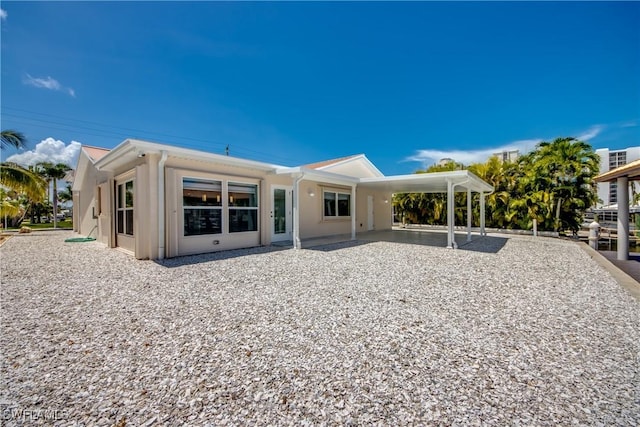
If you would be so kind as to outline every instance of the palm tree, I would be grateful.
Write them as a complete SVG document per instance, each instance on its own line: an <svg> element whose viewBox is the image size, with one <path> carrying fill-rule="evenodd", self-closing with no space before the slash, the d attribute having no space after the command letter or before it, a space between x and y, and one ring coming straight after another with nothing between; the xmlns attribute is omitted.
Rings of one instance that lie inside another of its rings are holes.
<svg viewBox="0 0 640 427"><path fill-rule="evenodd" d="M575 228L576 212L572 205L577 205L579 210L585 210L579 206L591 206L597 201L597 195L593 178L597 175L599 168L599 158L590 145L582 141L571 138L558 138L551 142L541 142L533 153L531 158L536 175L548 178L555 205L554 232L565 225L571 228Z"/></svg>
<svg viewBox="0 0 640 427"><path fill-rule="evenodd" d="M0 184L19 193L23 193L30 199L34 201L39 201L44 198L46 186L46 181L36 174L28 170L13 162L4 162L0 164Z"/></svg>
<svg viewBox="0 0 640 427"><path fill-rule="evenodd" d="M27 143L26 137L21 133L17 131L13 130L2 130L0 136L1 148L4 149L10 147L18 149L25 148Z"/></svg>
<svg viewBox="0 0 640 427"><path fill-rule="evenodd" d="M57 180L62 179L71 168L67 165L63 163L54 164L50 162L42 162L37 165L43 178L53 183L53 206L54 228L57 228L57 207L58 203Z"/></svg>

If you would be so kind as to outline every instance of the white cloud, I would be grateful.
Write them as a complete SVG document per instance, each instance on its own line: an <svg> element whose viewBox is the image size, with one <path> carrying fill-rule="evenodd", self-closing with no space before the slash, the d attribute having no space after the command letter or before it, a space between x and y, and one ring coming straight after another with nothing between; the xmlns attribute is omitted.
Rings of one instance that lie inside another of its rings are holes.
<svg viewBox="0 0 640 427"><path fill-rule="evenodd" d="M598 135L604 130L604 126L600 125L594 125L580 135L575 138L581 141L589 141L589 140L594 138Z"/></svg>
<svg viewBox="0 0 640 427"><path fill-rule="evenodd" d="M464 151L460 150L433 150L427 149L418 151L412 156L405 160L410 161L421 162L425 167L429 166L444 158L450 158L457 162L467 165L472 163L483 162L490 158L493 154L505 151L509 151L518 150L522 154L533 150L538 143L542 141L541 139L531 139L515 141L505 145L479 150Z"/></svg>
<svg viewBox="0 0 640 427"><path fill-rule="evenodd" d="M8 16L7 12L3 9L0 9L0 19L2 20L6 20Z"/></svg>
<svg viewBox="0 0 640 427"><path fill-rule="evenodd" d="M43 88L56 91L62 91L68 93L70 96L75 97L75 93L74 89L67 87L62 86L57 80L49 76L45 78L37 78L27 74L23 81L24 84L33 86L39 88Z"/></svg>
<svg viewBox="0 0 640 427"><path fill-rule="evenodd" d="M405 159L405 161L411 161L420 162L425 168L444 158L449 158L455 161L466 165L479 162L484 162L494 154L499 152L517 150L522 154L532 151L543 139L528 139L515 141L505 145L479 150L464 151L460 150L433 150L429 149L419 150L412 156ZM594 125L577 136L576 139L586 142L596 137L605 129L605 125Z"/></svg>
<svg viewBox="0 0 640 427"><path fill-rule="evenodd" d="M14 162L24 166L30 166L40 162L63 163L73 168L76 166L81 146L81 142L72 141L68 146L62 141L49 137L37 144L34 150L29 150L22 153L10 156L6 160L10 162Z"/></svg>
<svg viewBox="0 0 640 427"><path fill-rule="evenodd" d="M625 128L636 127L639 125L639 121L637 120L630 120L632 121L628 121L621 124L620 127Z"/></svg>

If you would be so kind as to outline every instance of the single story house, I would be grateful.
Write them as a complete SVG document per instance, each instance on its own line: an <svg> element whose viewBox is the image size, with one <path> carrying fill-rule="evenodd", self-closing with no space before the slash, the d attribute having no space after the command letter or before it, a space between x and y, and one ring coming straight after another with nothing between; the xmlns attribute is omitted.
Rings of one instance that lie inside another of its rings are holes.
<svg viewBox="0 0 640 427"><path fill-rule="evenodd" d="M74 230L82 235L94 237L108 246L126 251L139 259L154 259L265 245L280 241L289 241L299 249L301 239L348 234L355 239L357 231L390 230L392 226L392 194L400 192L448 192L448 218L453 218L453 192L467 191L469 208L472 201L471 192L480 193L481 233L484 234L484 196L493 191L492 187L468 171L461 171L393 176L384 176L363 154L297 167L289 167L133 139L127 139L112 150L86 146L81 148L72 188ZM452 221L448 229L448 247L456 248ZM467 223L470 239L471 217Z"/></svg>

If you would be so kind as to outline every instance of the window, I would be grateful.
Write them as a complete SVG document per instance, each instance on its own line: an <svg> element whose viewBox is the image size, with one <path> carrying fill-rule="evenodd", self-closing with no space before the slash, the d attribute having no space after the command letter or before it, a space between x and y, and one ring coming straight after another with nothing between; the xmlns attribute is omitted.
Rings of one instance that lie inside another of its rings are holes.
<svg viewBox="0 0 640 427"><path fill-rule="evenodd" d="M347 193L324 191L324 217L349 217L350 215L351 195Z"/></svg>
<svg viewBox="0 0 640 427"><path fill-rule="evenodd" d="M229 228L229 232L232 233L236 232L257 231L258 227L258 186L254 184L248 184L228 182Z"/></svg>
<svg viewBox="0 0 640 427"><path fill-rule="evenodd" d="M609 197L609 204L612 204L617 203L617 183L615 182L610 182L609 185L609 192L610 190Z"/></svg>
<svg viewBox="0 0 640 427"><path fill-rule="evenodd" d="M117 185L117 234L124 234L132 236L134 235L133 224L134 193L133 179L124 183Z"/></svg>
<svg viewBox="0 0 640 427"><path fill-rule="evenodd" d="M189 178L183 178L183 199L184 233L185 236L195 235L218 234L222 233L222 185L221 181L206 180Z"/></svg>
<svg viewBox="0 0 640 427"><path fill-rule="evenodd" d="M609 168L610 170L622 166L626 164L626 151L615 151L609 153Z"/></svg>

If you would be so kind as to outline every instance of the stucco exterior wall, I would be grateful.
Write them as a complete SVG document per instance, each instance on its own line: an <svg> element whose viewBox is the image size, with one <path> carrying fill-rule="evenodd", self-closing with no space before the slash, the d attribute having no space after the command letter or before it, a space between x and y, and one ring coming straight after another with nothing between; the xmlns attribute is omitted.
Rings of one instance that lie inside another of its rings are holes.
<svg viewBox="0 0 640 427"><path fill-rule="evenodd" d="M84 155L79 161L84 171L84 179L74 187L76 188L73 192L73 212L74 230L84 236L98 237L98 232L97 227L98 225L95 194L97 186L102 174L98 172L91 162Z"/></svg>
<svg viewBox="0 0 640 427"><path fill-rule="evenodd" d="M351 187L332 185L303 180L300 184L300 235L301 239L351 233L351 217L329 218L324 218L323 191L333 191L351 194ZM391 210L391 193L362 189L356 189L356 232L367 231L368 219L367 196L373 196L373 206L374 230L382 230L391 229L392 225ZM385 199L389 203L384 203Z"/></svg>

